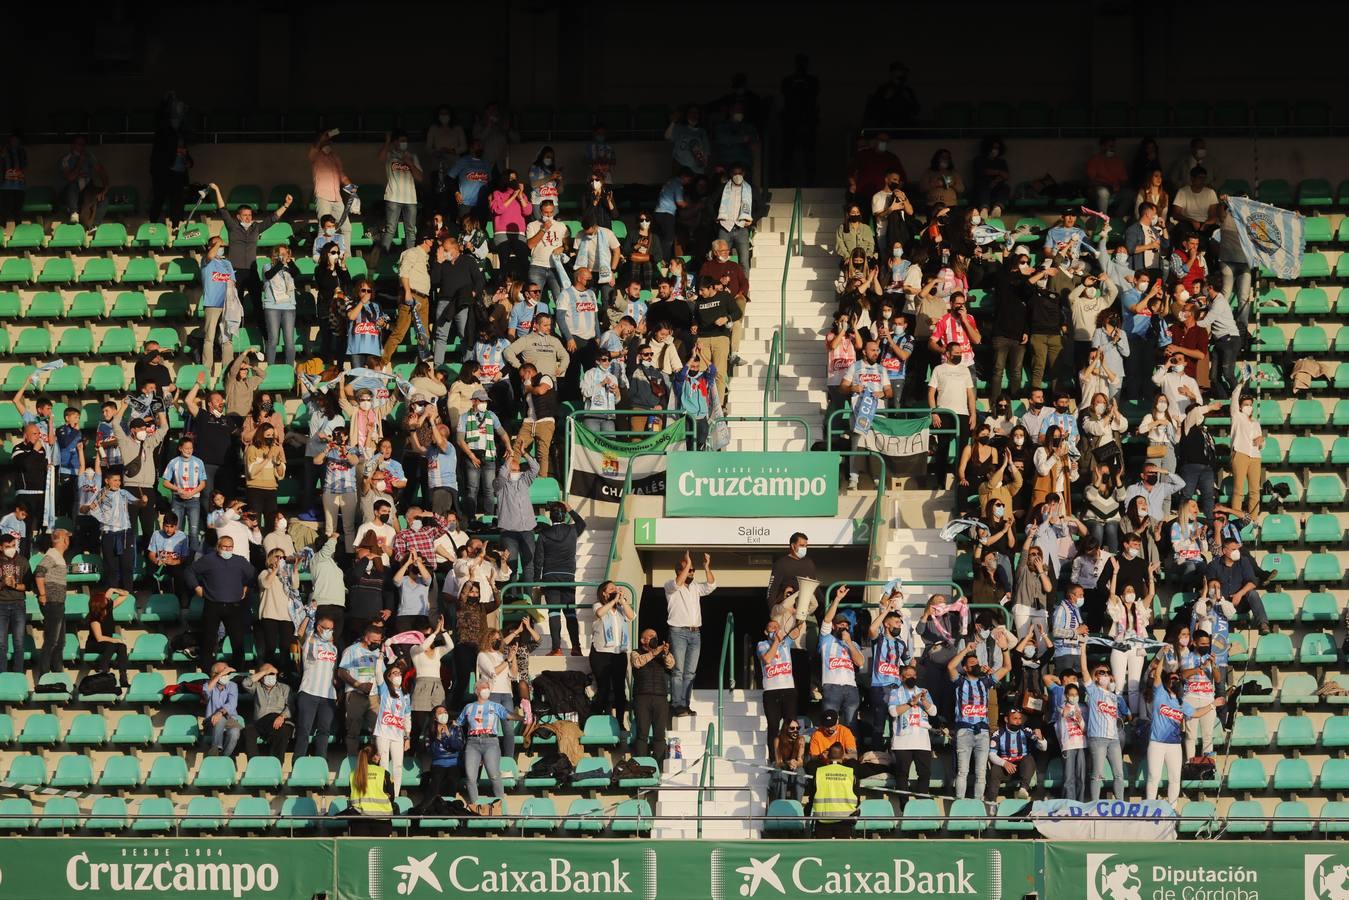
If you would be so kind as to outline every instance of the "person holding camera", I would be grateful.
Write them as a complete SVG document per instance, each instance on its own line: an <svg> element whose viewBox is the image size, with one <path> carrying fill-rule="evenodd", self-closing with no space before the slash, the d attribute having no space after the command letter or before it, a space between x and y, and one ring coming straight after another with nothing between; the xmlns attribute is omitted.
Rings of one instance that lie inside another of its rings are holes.
<svg viewBox="0 0 1349 900"><path fill-rule="evenodd" d="M592 625L590 639L590 667L596 683L595 709L602 714L614 713L622 731L627 708L626 684L627 678L627 658L630 646L630 623L637 617L625 590L606 580L598 589L598 599L591 605L595 615Z"/></svg>
<svg viewBox="0 0 1349 900"><path fill-rule="evenodd" d="M682 370L673 377L671 387L674 402L672 408L687 412L692 420L689 430L686 435L686 446L688 450L707 450L711 422L722 417L722 406L720 394L717 388L718 370L711 362L701 342L694 344L692 356Z"/></svg>
<svg viewBox="0 0 1349 900"><path fill-rule="evenodd" d="M542 582L558 582L558 586L543 588L544 602L549 606L548 617L551 645L550 656L562 656L561 638L562 622L565 618L570 639L571 655L580 657L581 651L576 606L576 588L565 584L576 579L577 573L577 540L587 527L586 521L562 500L548 505L549 524L536 525L538 573Z"/></svg>
<svg viewBox="0 0 1349 900"><path fill-rule="evenodd" d="M385 141L378 153L379 160L385 164L386 184L383 196L385 208L385 217L380 244L383 253L389 252L394 238L397 224L400 220L404 226L404 242L405 250L413 245L417 219L417 191L416 182L422 180L423 172L417 156L409 150L408 133L401 128L386 133Z"/></svg>
<svg viewBox="0 0 1349 900"><path fill-rule="evenodd" d="M265 361L269 365L275 361L278 342L285 342L285 364L293 366L295 362L296 341L295 336L296 303L301 275L293 260L292 250L287 246L283 245L274 248L270 263L263 274L262 307L266 331L265 352Z"/></svg>
<svg viewBox="0 0 1349 900"><path fill-rule="evenodd" d="M675 665L668 641L658 643L655 629L643 629L639 637L639 647L629 653L633 672L633 697L635 721L633 755L638 757L650 755L660 762L665 759L667 750L666 733L670 718L670 673Z"/></svg>
<svg viewBox="0 0 1349 900"><path fill-rule="evenodd" d="M323 450L312 457L314 464L324 468L322 500L325 532L332 533L340 524L345 540L346 551L350 553L354 547L357 509L356 469L363 457L360 448L350 446L348 442L348 430L346 426L339 426L333 430L331 439Z"/></svg>
<svg viewBox="0 0 1349 900"><path fill-rule="evenodd" d="M266 424L255 431L252 442L246 448L244 458L248 506L257 513L262 522L272 522L278 509L277 495L281 479L285 477L286 463L281 441L272 425Z"/></svg>

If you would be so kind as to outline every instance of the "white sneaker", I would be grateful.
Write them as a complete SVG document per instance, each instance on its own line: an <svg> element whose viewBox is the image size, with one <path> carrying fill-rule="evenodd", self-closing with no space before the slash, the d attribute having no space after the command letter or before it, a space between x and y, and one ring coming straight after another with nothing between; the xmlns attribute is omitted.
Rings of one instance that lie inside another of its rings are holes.
<svg viewBox="0 0 1349 900"><path fill-rule="evenodd" d="M859 475L855 474L849 474L849 490L857 490L859 486Z"/></svg>

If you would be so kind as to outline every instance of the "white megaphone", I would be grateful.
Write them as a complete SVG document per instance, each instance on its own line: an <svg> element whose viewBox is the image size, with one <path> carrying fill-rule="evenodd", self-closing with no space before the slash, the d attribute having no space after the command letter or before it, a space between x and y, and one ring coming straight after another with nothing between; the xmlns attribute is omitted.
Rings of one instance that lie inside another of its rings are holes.
<svg viewBox="0 0 1349 900"><path fill-rule="evenodd" d="M800 622L804 622L817 609L816 593L820 583L815 579L803 576L797 576L796 611L796 619Z"/></svg>

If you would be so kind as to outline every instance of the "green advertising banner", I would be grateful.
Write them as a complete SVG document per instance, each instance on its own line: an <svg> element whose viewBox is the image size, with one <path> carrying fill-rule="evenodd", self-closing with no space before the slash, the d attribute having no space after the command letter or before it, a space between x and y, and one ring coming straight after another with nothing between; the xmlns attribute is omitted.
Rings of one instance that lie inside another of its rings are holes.
<svg viewBox="0 0 1349 900"><path fill-rule="evenodd" d="M1079 843L1051 842L1045 844L1045 878L1049 898L1085 898L1089 900L1342 900L1349 897L1349 847L1342 843L1300 841L1279 843L1228 842L1216 841Z"/></svg>
<svg viewBox="0 0 1349 900"><path fill-rule="evenodd" d="M716 453L672 452L667 455L665 515L671 517L830 517L838 515L838 483L840 456L834 452L726 452Z"/></svg>
<svg viewBox="0 0 1349 900"><path fill-rule="evenodd" d="M121 840L97 838L6 838L0 845L0 898L7 900L62 900L66 898L99 898L133 894L189 900L238 900L242 897L293 900L331 891L335 849L332 839L249 839L213 838L209 840L158 839Z"/></svg>
<svg viewBox="0 0 1349 900"><path fill-rule="evenodd" d="M647 900L774 900L820 896L874 895L991 900L1016 900L1037 889L1035 842L924 841L782 842L695 842L612 840L427 840L361 841L353 839L339 841L337 896L343 900L418 900L443 896L488 895L623 898Z"/></svg>

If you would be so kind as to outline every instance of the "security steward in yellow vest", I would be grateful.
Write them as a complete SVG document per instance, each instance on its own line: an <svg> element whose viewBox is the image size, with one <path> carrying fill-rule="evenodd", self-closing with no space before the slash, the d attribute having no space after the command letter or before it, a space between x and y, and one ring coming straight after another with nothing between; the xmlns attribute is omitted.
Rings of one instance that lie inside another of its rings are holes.
<svg viewBox="0 0 1349 900"><path fill-rule="evenodd" d="M855 765L844 761L844 752L841 745L835 744L829 748L829 762L817 768L814 774L814 788L810 812L816 821L815 837L847 837L852 835L858 804L855 787L857 775Z"/></svg>
<svg viewBox="0 0 1349 900"><path fill-rule="evenodd" d="M350 776L350 833L354 836L387 836L391 834L391 818L393 810L386 770L381 765L378 753L373 745L365 745L360 751Z"/></svg>

